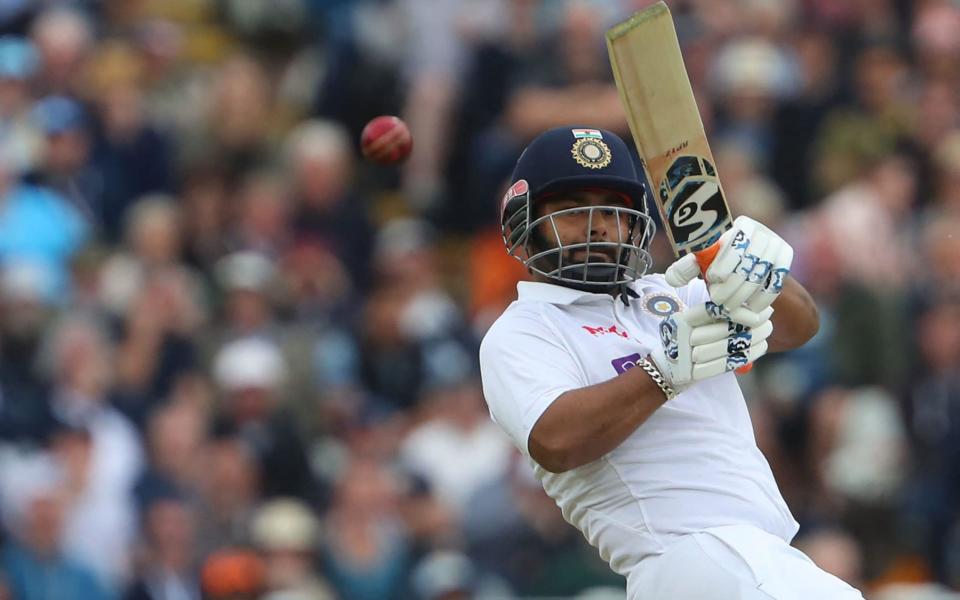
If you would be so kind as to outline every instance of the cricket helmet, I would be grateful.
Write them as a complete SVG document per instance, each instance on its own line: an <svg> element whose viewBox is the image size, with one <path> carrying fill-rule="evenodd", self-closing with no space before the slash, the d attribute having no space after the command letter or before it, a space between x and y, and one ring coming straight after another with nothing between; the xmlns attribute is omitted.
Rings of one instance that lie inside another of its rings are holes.
<svg viewBox="0 0 960 600"><path fill-rule="evenodd" d="M508 253L519 260L530 270L567 286L592 291L604 291L630 282L644 275L653 263L648 248L656 227L647 210L645 187L639 178L632 158L624 141L611 131L579 127L560 127L546 131L531 142L519 158L511 177L511 185L501 202L501 223L503 239ZM555 234L556 242L548 242L540 228L550 228L557 233L556 217L576 213L586 215L588 226L599 215L627 224L627 236L618 226L616 239L590 240L567 244ZM536 211L537 202L558 194L579 191L597 191L612 192L624 197L627 206L604 205L575 207L540 215ZM605 260L607 252L618 256L616 263ZM574 252L583 257L574 260Z"/></svg>

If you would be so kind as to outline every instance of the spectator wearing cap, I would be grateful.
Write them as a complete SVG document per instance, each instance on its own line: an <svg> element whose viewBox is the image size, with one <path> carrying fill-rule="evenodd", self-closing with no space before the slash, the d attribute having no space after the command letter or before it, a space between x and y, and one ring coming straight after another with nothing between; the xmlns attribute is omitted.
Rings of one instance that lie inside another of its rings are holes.
<svg viewBox="0 0 960 600"><path fill-rule="evenodd" d="M317 499L318 490L309 465L301 433L290 413L279 405L289 369L279 347L261 338L249 337L231 342L222 348L214 360L213 372L216 385L223 398L220 426L227 431L234 431L248 444L260 464L262 476L261 489L265 497L284 495L311 500Z"/></svg>
<svg viewBox="0 0 960 600"><path fill-rule="evenodd" d="M212 323L212 327L203 338L204 343L203 354L211 362L218 352L232 341L247 338L260 338L277 344L283 338L285 331L278 319L276 305L279 301L279 281L276 265L271 259L261 253L250 251L239 251L225 255L215 263L212 274L218 291L219 319Z"/></svg>
<svg viewBox="0 0 960 600"><path fill-rule="evenodd" d="M290 319L288 314L281 315L281 310L287 308L288 291L298 283L291 279L289 270L284 274L272 258L260 252L242 250L226 255L216 263L214 273L218 287L222 294L222 318L204 338L204 355L212 356L231 341L251 337L267 340L278 347L283 354L285 395L282 399L284 406L298 411L298 415L311 422L317 418L313 401L314 383L311 373L310 353L319 330L323 328L322 313L315 319ZM318 279L337 282L336 272L331 277Z"/></svg>
<svg viewBox="0 0 960 600"><path fill-rule="evenodd" d="M265 565L267 589L279 598L289 597L307 600L332 600L334 596L329 586L316 572L316 559L319 548L320 530L319 521L308 505L298 500L287 498L278 498L262 505L254 515L252 522L252 542L261 554Z"/></svg>
<svg viewBox="0 0 960 600"><path fill-rule="evenodd" d="M33 109L33 117L44 138L44 146L36 168L29 176L29 180L56 190L74 206L85 218L89 224L99 229L103 227L103 194L108 183L92 161L92 134L88 115L85 108L77 101L67 96L48 96L38 101Z"/></svg>

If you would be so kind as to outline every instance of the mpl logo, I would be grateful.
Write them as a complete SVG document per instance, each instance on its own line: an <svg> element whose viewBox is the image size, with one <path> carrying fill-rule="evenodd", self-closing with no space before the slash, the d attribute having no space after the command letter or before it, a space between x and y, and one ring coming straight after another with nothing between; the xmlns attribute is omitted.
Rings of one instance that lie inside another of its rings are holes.
<svg viewBox="0 0 960 600"><path fill-rule="evenodd" d="M619 330L615 324L608 327L598 326L600 327L591 327L585 325L581 327L595 337L607 334L613 334L625 338L629 338L629 334L624 330Z"/></svg>
<svg viewBox="0 0 960 600"><path fill-rule="evenodd" d="M618 374L622 374L638 365L637 364L641 359L642 357L638 352L624 357L617 358L611 361L612 366Z"/></svg>

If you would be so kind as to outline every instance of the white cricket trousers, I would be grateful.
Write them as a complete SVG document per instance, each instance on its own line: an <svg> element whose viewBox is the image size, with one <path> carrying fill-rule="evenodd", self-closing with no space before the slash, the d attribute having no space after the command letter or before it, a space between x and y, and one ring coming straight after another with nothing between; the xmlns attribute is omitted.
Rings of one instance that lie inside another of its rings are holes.
<svg viewBox="0 0 960 600"><path fill-rule="evenodd" d="M643 560L627 578L627 600L863 600L861 593L841 580L817 567L808 557L779 538L757 528L746 526L725 526L687 535L667 548L665 553Z"/></svg>

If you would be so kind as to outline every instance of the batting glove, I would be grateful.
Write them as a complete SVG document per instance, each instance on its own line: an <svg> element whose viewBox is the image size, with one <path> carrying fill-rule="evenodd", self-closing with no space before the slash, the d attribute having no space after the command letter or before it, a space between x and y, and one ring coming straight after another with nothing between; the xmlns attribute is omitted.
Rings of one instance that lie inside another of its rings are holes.
<svg viewBox="0 0 960 600"><path fill-rule="evenodd" d="M694 382L735 370L755 361L767 352L767 339L774 330L770 318L774 310L771 306L758 313L751 313L750 321L754 325L748 326L723 317L717 318L721 308L713 302L703 304L690 307L663 320L660 325L662 348L651 353L651 358L669 384L679 392Z"/></svg>
<svg viewBox="0 0 960 600"><path fill-rule="evenodd" d="M719 250L704 274L711 300L720 307L720 311L736 322L744 315L743 310L735 316L733 311L742 307L754 313L760 313L772 304L782 290L791 265L794 253L793 248L780 236L760 223L745 216L740 216L733 222L733 227L718 239ZM687 284L701 273L696 255L688 254L673 263L665 272L665 279L671 286L680 287Z"/></svg>

